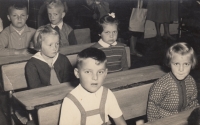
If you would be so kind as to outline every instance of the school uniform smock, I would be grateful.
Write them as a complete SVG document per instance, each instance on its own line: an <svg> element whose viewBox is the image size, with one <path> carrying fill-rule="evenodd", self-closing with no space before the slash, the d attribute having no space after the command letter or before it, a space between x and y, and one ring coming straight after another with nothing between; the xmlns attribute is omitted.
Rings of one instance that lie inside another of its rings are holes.
<svg viewBox="0 0 200 125"><path fill-rule="evenodd" d="M61 44L61 48L63 46L73 45L76 45L77 43L75 36L74 31L70 26L65 23L62 22L57 25L59 28L59 32L61 40L60 39ZM57 26L52 24L51 24L47 24L50 25L54 28Z"/></svg>
<svg viewBox="0 0 200 125"><path fill-rule="evenodd" d="M101 98L103 90L103 87L100 87L95 93L91 93L87 91L79 84L75 89L70 92L80 103L86 111L90 111L95 109L99 109ZM62 105L61 112L60 121L60 125L80 125L81 123L81 115L79 110L75 104L67 97L65 97ZM117 118L121 116L122 116L122 112L115 97L113 93L108 89L107 100L106 98L105 109L105 121L108 122L108 115L112 118ZM86 120L86 125L101 125L103 122L100 115L98 114L96 115L88 116Z"/></svg>
<svg viewBox="0 0 200 125"><path fill-rule="evenodd" d="M51 68L43 58L40 52L38 52L28 61L25 67L25 75L28 86L29 90L30 89L47 86L50 85L51 70L52 70ZM53 60L52 64L55 71L56 76L54 76L56 80L57 78L59 82L60 83L67 82L73 80L74 76L73 72L73 68L70 62L67 57L63 55L58 53L53 59Z"/></svg>
<svg viewBox="0 0 200 125"><path fill-rule="evenodd" d="M149 94L149 98L148 102L147 113L148 121L154 121L158 119L162 118L179 113L179 112L193 108L197 106L198 106L197 95L197 89L196 84L193 78L189 75L183 80L180 81L176 79L172 72L168 73L159 79L151 86Z"/></svg>
<svg viewBox="0 0 200 125"><path fill-rule="evenodd" d="M116 41L111 45L110 45L106 43L101 39L97 43L90 47L94 47L100 49L106 54L107 62L108 73L118 72L119 71L126 70L128 69L127 56L125 48L126 45L122 43L116 42Z"/></svg>
<svg viewBox="0 0 200 125"><path fill-rule="evenodd" d="M0 56L3 56L16 55L14 54L16 49L24 49L29 47L30 43L32 40L33 36L35 33L35 29L31 28L26 25L24 27L21 31L17 31L12 25L11 23L10 26L6 27L0 34Z"/></svg>

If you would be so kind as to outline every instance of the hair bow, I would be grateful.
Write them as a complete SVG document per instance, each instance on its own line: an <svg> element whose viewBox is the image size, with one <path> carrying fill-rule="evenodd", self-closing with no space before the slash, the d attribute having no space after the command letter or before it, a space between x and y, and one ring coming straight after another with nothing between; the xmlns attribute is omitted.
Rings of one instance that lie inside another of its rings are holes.
<svg viewBox="0 0 200 125"><path fill-rule="evenodd" d="M107 14L113 18L115 18L115 13L109 13Z"/></svg>

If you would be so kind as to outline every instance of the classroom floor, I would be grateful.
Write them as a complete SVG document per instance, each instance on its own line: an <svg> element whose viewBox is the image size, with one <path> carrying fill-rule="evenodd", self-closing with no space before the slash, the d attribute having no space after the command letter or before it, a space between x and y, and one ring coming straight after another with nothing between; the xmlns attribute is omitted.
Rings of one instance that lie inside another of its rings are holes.
<svg viewBox="0 0 200 125"><path fill-rule="evenodd" d="M193 35L189 34L183 34L183 37L176 41L165 40L163 39L159 41L158 42L156 38L140 39L138 42L136 48L139 52L143 54L143 57L131 56L131 69L137 68L145 66L154 65L160 65L164 66L163 62L167 48L174 43L178 41L183 41L189 43L194 49L197 55L197 57L200 57L200 37L198 36ZM196 79L199 84L200 82L200 62L195 69L191 72L192 76ZM9 125L7 121L7 119L1 109L0 112L0 125ZM130 125L134 125L134 120L129 120L128 123ZM3 95L0 92L0 101L2 97L1 95ZM197 85L199 90L200 90L200 85ZM2 102L0 102L0 105L2 105ZM177 37L175 34L174 37Z"/></svg>

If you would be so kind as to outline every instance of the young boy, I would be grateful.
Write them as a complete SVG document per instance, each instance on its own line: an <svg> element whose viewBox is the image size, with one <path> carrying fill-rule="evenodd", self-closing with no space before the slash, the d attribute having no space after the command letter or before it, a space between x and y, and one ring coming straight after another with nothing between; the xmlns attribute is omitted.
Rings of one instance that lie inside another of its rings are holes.
<svg viewBox="0 0 200 125"><path fill-rule="evenodd" d="M116 125L126 125L126 123L123 117L122 112L114 95L110 90L102 86L103 82L106 77L107 73L106 62L107 62L106 57L103 51L96 48L87 48L79 53L77 59L77 68L75 68L74 72L76 77L80 79L80 84L65 97L62 106L60 120L60 125L99 125L106 124L108 121L108 115L113 119Z"/></svg>
<svg viewBox="0 0 200 125"><path fill-rule="evenodd" d="M64 19L65 13L64 4L59 0L54 0L50 2L47 5L47 10L49 19L51 24L47 24L50 25L58 31L59 31L61 39L61 47L64 46L73 45L77 44L77 42L75 36L74 31L70 26L63 22L63 17Z"/></svg>
<svg viewBox="0 0 200 125"><path fill-rule="evenodd" d="M30 42L35 32L35 29L31 28L26 25L26 21L28 18L28 13L26 5L26 3L21 0L22 1L16 1L12 2L8 9L8 14L7 16L8 18L11 22L10 26L7 27L1 32L0 37L0 56L16 55L23 54L28 54L27 48L30 47Z"/></svg>

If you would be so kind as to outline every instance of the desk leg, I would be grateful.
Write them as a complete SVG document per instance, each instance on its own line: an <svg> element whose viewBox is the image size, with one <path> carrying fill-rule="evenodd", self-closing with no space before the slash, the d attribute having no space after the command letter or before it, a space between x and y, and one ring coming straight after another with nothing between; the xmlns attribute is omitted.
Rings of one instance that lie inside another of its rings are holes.
<svg viewBox="0 0 200 125"><path fill-rule="evenodd" d="M9 116L10 114L11 125L15 125L14 119L12 117L14 114L12 104L13 104L12 97L13 91L9 91L9 102L10 100L9 104L10 102L9 107L10 112Z"/></svg>
<svg viewBox="0 0 200 125"><path fill-rule="evenodd" d="M29 116L29 120L32 121L32 119L33 121L32 116L30 112L28 114Z"/></svg>

